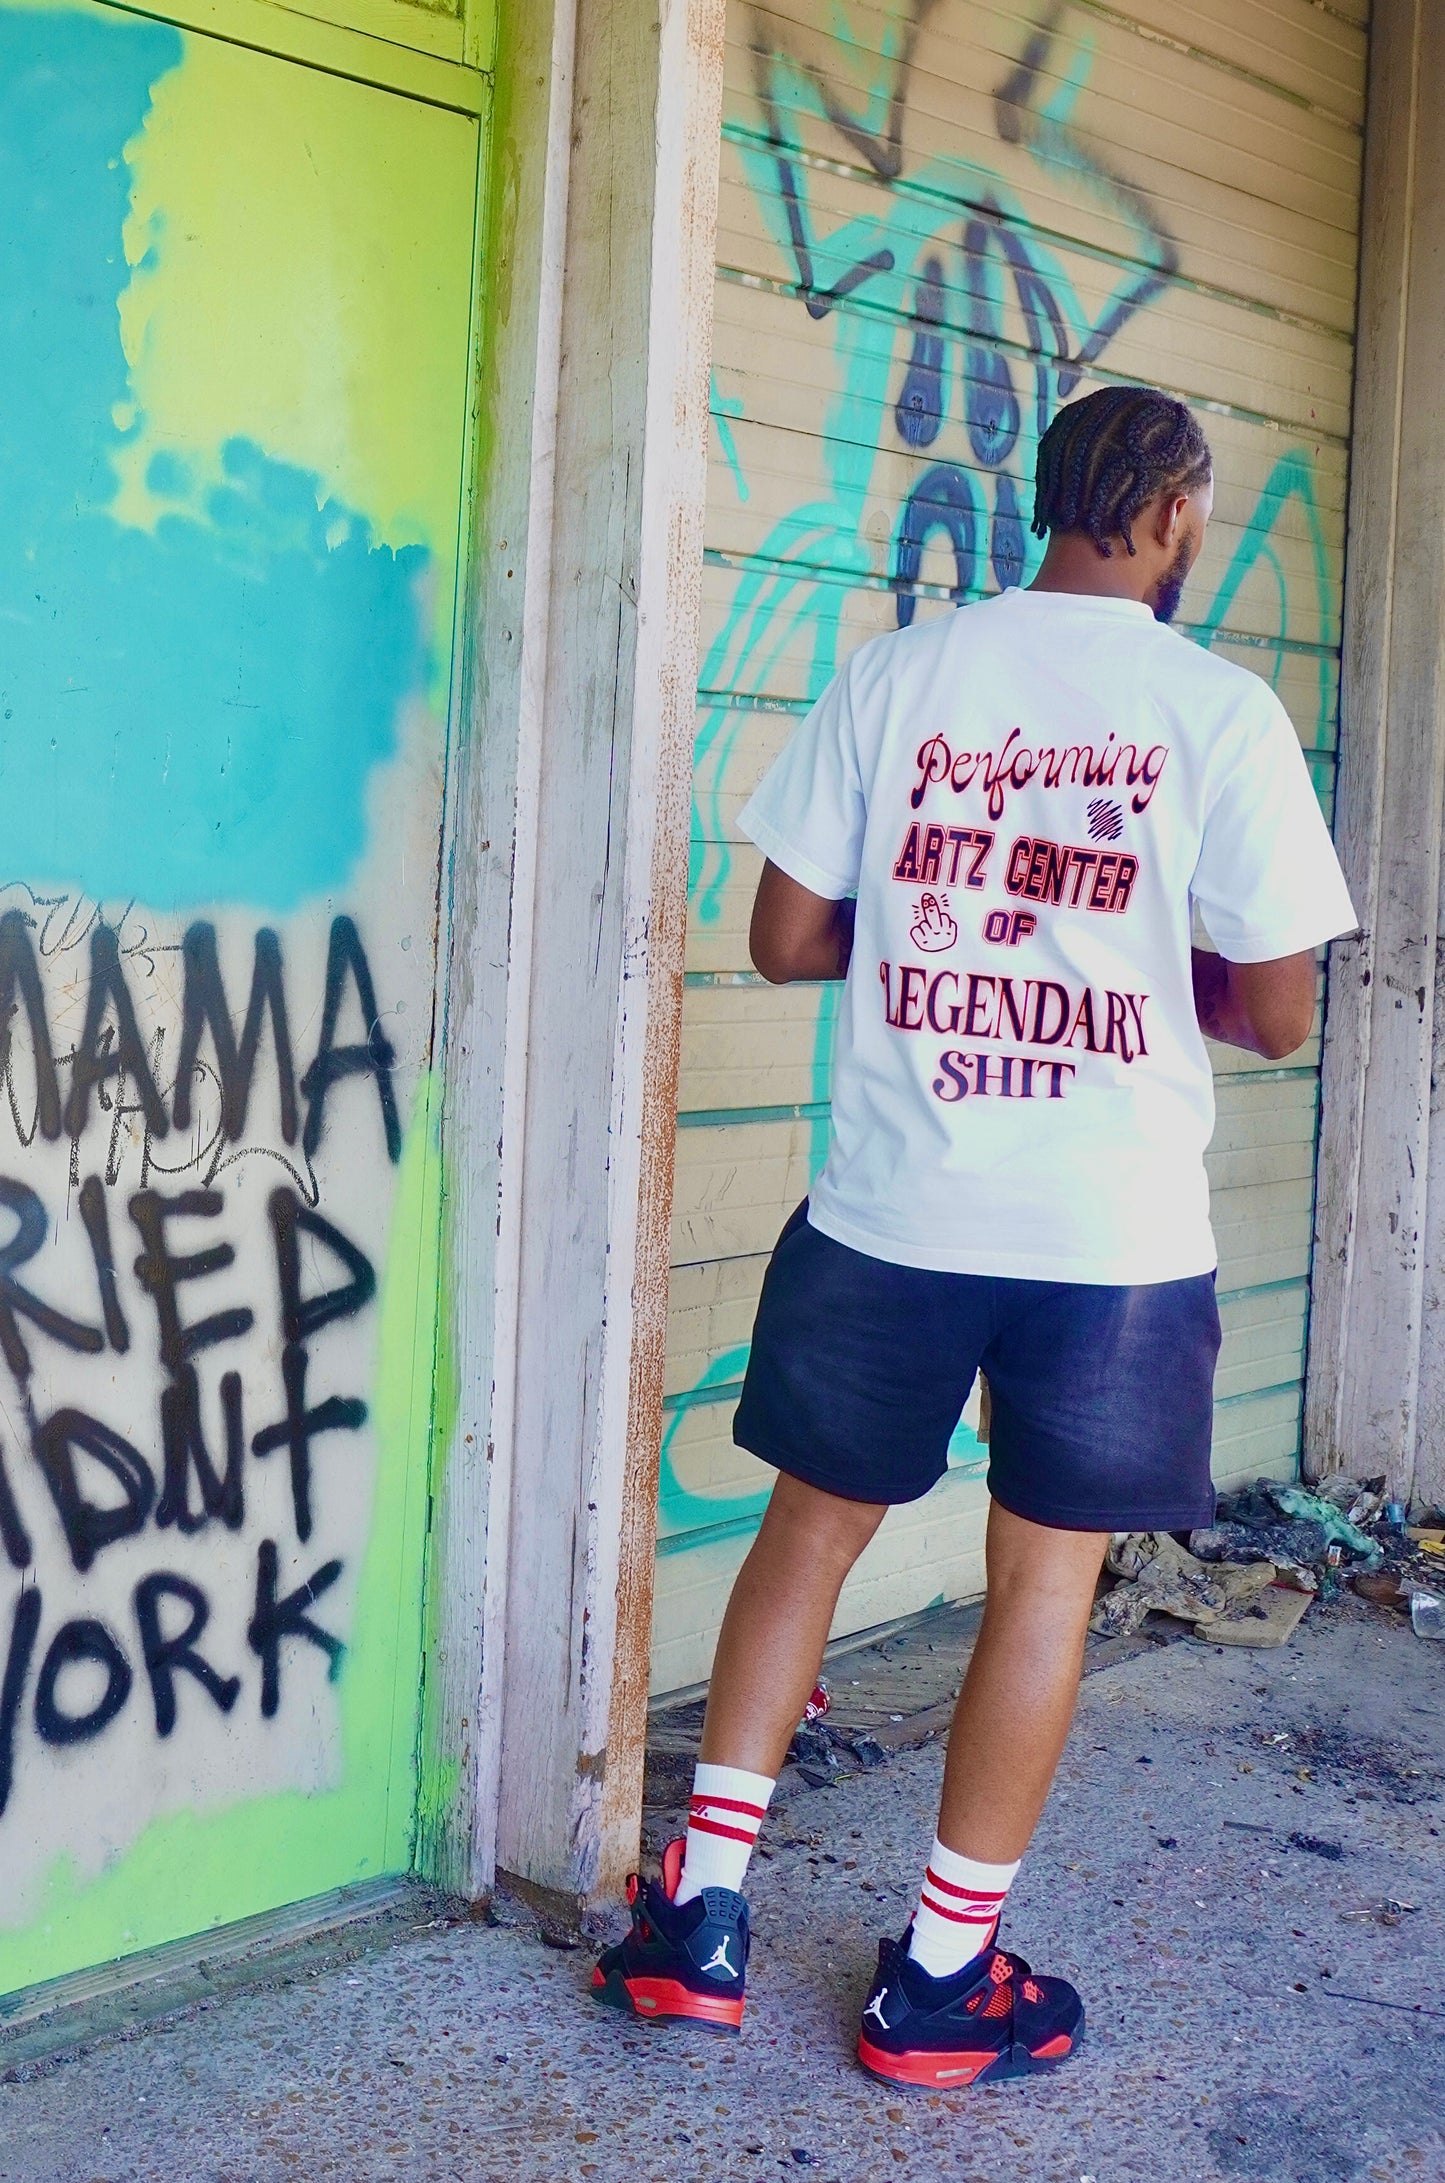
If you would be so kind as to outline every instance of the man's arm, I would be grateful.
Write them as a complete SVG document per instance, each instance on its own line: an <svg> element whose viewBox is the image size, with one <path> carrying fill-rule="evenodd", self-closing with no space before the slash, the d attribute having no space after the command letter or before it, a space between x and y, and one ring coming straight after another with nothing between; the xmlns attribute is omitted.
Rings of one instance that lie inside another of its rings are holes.
<svg viewBox="0 0 1445 2183"><path fill-rule="evenodd" d="M1196 1015L1205 1036L1280 1061L1304 1044L1314 1024L1316 968L1312 951L1248 965L1230 962L1218 955L1196 948L1192 949L1192 978Z"/></svg>
<svg viewBox="0 0 1445 2183"><path fill-rule="evenodd" d="M842 979L846 974L853 944L855 904L851 899L836 901L815 895L767 860L760 879L752 915L749 946L753 964L768 982Z"/></svg>

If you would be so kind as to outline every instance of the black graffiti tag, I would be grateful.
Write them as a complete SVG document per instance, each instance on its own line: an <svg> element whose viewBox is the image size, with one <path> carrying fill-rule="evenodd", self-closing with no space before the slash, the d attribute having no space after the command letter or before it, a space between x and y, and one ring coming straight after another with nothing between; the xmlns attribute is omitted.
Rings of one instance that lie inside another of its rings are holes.
<svg viewBox="0 0 1445 2183"><path fill-rule="evenodd" d="M344 1225L321 1210L315 1168L338 1100L369 1093L388 1164L401 1157L394 1046L384 1032L367 952L352 917L332 918L310 1062L298 1067L281 939L268 927L255 932L243 1014L232 1014L214 926L194 922L177 949L183 979L178 1042L145 1030L133 987L138 956L97 912L68 943L89 973L74 1052L57 1052L34 920L16 909L0 917L0 1066L20 1144L72 1138L66 1206L47 1205L29 1181L0 1174L0 1355L19 1396L15 1433L0 1448L0 1548L20 1579L11 1601L0 1601L0 1818L12 1804L26 1734L56 1750L93 1744L140 1707L158 1739L172 1738L196 1709L273 1721L282 1711L290 1659L319 1655L334 1681L346 1655L323 1606L345 1575L340 1555L297 1556L352 1487L345 1470L323 1471L322 1451L366 1425L367 1401L326 1372L326 1331L367 1312L378 1290L374 1263ZM35 1581L47 1527L78 1577L142 1540L243 1532L255 1492L251 1465L286 1454L292 1541L270 1521L250 1551L251 1589L229 1645L243 1632L244 1658L230 1660L205 1571L164 1566L126 1574L125 1608L78 1611L54 1574ZM104 1417L105 1397L37 1401L45 1348L74 1359L154 1357L158 1380L150 1419ZM213 1184L221 1146L265 1150L293 1178L267 1195L264 1296L234 1293L244 1259L234 1227L245 1203ZM171 1135L208 1180L163 1189L149 1176L150 1146ZM142 1186L114 1203L118 1131L132 1115L143 1130ZM78 1225L85 1275L47 1253L59 1211ZM79 1147L101 1109L111 1149L102 1171L82 1173ZM34 1116L23 1114L14 1063L23 1044L34 1089ZM274 1106L258 1098L263 1048L275 1062ZM196 1116L198 1087L215 1086L215 1127ZM278 1131L277 1146L251 1146L256 1126ZM166 951L153 942L144 968Z"/></svg>

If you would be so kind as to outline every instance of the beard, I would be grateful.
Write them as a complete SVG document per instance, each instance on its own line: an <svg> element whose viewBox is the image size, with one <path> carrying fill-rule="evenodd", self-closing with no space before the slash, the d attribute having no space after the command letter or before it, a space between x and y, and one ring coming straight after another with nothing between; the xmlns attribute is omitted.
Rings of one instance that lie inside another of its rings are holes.
<svg viewBox="0 0 1445 2183"><path fill-rule="evenodd" d="M1184 538L1180 542L1173 560L1159 582L1153 612L1157 620L1166 625L1172 623L1181 603L1184 588L1193 558L1190 539Z"/></svg>

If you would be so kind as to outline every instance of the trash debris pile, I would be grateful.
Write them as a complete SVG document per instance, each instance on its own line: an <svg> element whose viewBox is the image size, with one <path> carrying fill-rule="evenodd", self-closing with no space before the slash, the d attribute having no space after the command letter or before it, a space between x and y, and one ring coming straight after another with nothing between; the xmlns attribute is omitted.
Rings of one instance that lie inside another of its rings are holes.
<svg viewBox="0 0 1445 2183"><path fill-rule="evenodd" d="M1358 1483L1340 1480L1321 1487L1320 1492L1345 1509L1350 1520L1364 1531L1378 1552L1378 1560L1352 1574L1352 1589L1371 1603L1409 1615L1417 1636L1438 1640L1445 1637L1445 1511L1418 1505L1408 1512L1401 1502L1388 1498L1383 1476Z"/></svg>
<svg viewBox="0 0 1445 2183"><path fill-rule="evenodd" d="M1135 1634L1152 1611L1190 1623L1198 1634L1214 1641L1273 1646L1284 1642L1307 1606L1309 1597L1300 1591L1287 1592L1276 1584L1276 1567L1270 1559L1206 1560L1185 1548L1169 1533L1124 1534L1112 1540L1105 1561L1106 1572L1119 1581L1096 1605L1089 1627L1110 1637Z"/></svg>
<svg viewBox="0 0 1445 2183"><path fill-rule="evenodd" d="M1153 1612L1187 1622L1207 1641L1267 1647L1285 1643L1314 1597L1337 1597L1346 1575L1361 1598L1409 1614L1418 1636L1445 1639L1445 1515L1421 1508L1411 1523L1402 1504L1388 1498L1385 1477L1364 1480L1332 1479L1315 1490L1261 1478L1253 1486L1220 1499L1213 1526L1191 1532L1187 1549L1172 1534L1155 1532L1118 1535L1111 1542L1104 1569L1117 1582L1097 1602L1089 1627L1106 1636L1133 1635Z"/></svg>

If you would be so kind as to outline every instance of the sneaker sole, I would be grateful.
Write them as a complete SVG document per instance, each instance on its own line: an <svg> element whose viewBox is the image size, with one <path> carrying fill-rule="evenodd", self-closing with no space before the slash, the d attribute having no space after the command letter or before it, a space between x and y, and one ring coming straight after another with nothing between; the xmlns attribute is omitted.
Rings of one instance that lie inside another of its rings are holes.
<svg viewBox="0 0 1445 2183"><path fill-rule="evenodd" d="M918 2092L968 2088L979 2083L1047 2073L1074 2057L1083 2041L1082 2023L1072 2037L1063 2033L1037 2051L1017 2047L1003 2051L936 2053L917 2051L897 2056L875 2046L865 2037L859 2037L857 2055L861 2068L880 2081Z"/></svg>
<svg viewBox="0 0 1445 2183"><path fill-rule="evenodd" d="M593 1973L592 1996L601 2005L615 2007L651 2023L680 2019L699 2024L709 2030L735 2036L740 2030L744 2006L743 1998L713 1997L697 1994L677 1981L658 1978L627 1978L618 1971L604 1977L599 1968Z"/></svg>

